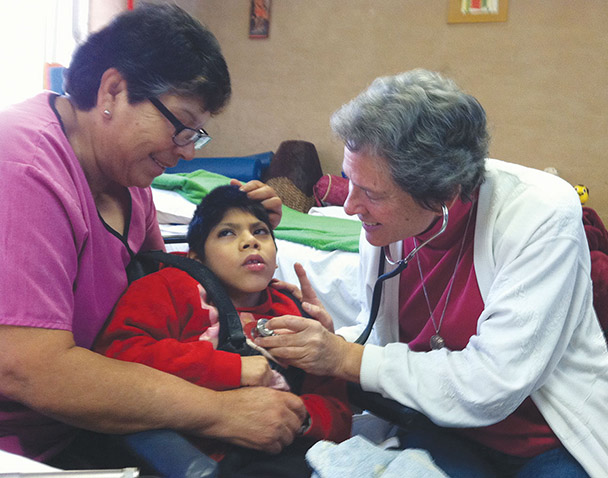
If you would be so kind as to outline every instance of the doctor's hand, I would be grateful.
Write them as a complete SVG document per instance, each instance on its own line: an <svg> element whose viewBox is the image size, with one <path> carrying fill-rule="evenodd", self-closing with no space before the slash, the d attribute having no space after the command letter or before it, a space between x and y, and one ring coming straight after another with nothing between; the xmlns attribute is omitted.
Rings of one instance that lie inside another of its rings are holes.
<svg viewBox="0 0 608 478"><path fill-rule="evenodd" d="M316 294L306 274L304 267L299 263L294 263L294 269L300 283L302 306L307 313L323 325L328 330L333 333L334 329L333 321L331 317Z"/></svg>
<svg viewBox="0 0 608 478"><path fill-rule="evenodd" d="M301 368L307 372L315 375L332 376L358 382L363 346L347 342L341 337L331 332L316 320L287 315L270 319L266 324L267 327L276 331L277 335L266 337L257 337L255 342L269 351L275 357L282 362Z"/></svg>
<svg viewBox="0 0 608 478"><path fill-rule="evenodd" d="M282 215L282 201L274 189L261 181L256 180L252 180L244 184L236 179L231 179L230 184L233 185L239 186L242 191L246 192L248 197L253 200L260 201L267 211L269 215L269 219L273 229L279 225Z"/></svg>

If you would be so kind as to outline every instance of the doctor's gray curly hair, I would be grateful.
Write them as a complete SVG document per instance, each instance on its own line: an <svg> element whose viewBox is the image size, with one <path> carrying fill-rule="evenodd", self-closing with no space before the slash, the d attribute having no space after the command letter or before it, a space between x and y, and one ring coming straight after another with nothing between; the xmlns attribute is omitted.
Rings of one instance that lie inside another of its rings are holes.
<svg viewBox="0 0 608 478"><path fill-rule="evenodd" d="M484 181L484 161L488 154L489 140L484 109L476 99L460 90L454 82L434 72L417 69L396 75L378 78L362 93L334 113L331 119L331 128L350 151L360 151L384 158L394 181L419 204L427 209L438 210L441 204L449 201L459 194L464 199L469 199L474 190Z"/></svg>

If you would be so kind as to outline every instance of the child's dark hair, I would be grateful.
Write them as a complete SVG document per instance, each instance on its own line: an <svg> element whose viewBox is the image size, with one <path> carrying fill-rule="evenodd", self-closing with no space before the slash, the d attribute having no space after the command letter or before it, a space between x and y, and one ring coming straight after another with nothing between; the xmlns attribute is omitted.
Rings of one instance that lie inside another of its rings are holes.
<svg viewBox="0 0 608 478"><path fill-rule="evenodd" d="M228 186L220 186L214 189L206 196L203 199L196 209L188 229L187 239L190 251L195 253L200 260L204 260L204 250L206 241L211 229L218 225L222 220L228 211L232 209L238 209L250 213L267 225L274 241L274 236L267 211L260 202L250 199L245 192L241 191L238 186L226 185Z"/></svg>

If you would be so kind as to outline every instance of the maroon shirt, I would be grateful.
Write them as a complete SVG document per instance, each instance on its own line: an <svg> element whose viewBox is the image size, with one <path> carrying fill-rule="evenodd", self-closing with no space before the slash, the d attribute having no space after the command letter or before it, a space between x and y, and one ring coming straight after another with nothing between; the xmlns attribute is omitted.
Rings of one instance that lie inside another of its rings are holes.
<svg viewBox="0 0 608 478"><path fill-rule="evenodd" d="M477 203L464 203L458 200L450 210L448 226L445 232L420 250L400 276L400 341L408 344L412 350L422 352L431 350L429 343L431 336L437 333L437 327L448 349L455 351L465 349L471 336L477 334L477 321L484 307L475 272L473 257L475 222ZM515 456L531 457L559 446L560 442L546 422L529 396L512 414L502 421L491 426L453 430L490 448ZM432 228L419 236L406 239L403 246L404 257L415 247L414 240L420 244L436 233L442 225L440 220ZM435 323L431 319L422 284L421 271ZM452 276L453 284L449 293Z"/></svg>

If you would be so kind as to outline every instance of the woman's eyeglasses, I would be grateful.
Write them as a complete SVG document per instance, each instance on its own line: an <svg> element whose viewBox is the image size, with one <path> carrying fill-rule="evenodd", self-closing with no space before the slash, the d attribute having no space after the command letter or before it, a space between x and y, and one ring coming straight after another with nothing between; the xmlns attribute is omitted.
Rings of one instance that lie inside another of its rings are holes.
<svg viewBox="0 0 608 478"><path fill-rule="evenodd" d="M186 146L193 143L196 150L200 149L212 139L204 129L195 130L186 126L177 119L160 100L154 97L150 97L149 100L175 128L175 132L172 138L174 143L179 146Z"/></svg>

